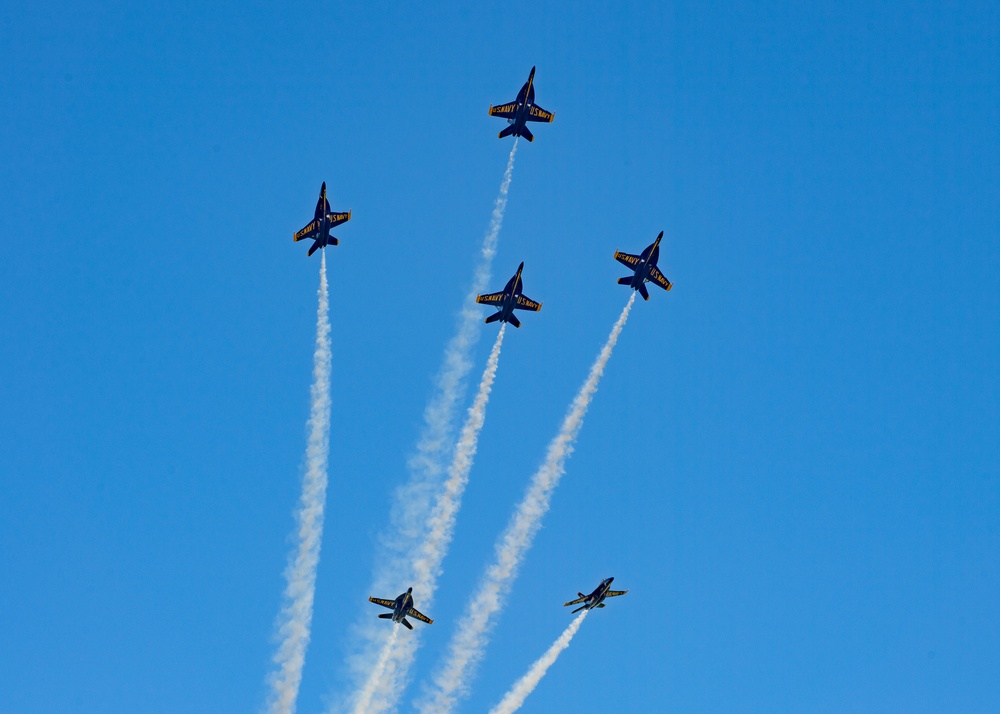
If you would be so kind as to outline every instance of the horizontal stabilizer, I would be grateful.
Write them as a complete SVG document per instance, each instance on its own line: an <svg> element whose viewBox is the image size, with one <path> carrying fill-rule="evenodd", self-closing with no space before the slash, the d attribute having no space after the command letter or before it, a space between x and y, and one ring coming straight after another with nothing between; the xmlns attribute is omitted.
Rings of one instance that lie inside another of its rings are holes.
<svg viewBox="0 0 1000 714"><path fill-rule="evenodd" d="M630 284L632 280L632 276L629 276L618 279L618 284L623 285L628 285Z"/></svg>
<svg viewBox="0 0 1000 714"><path fill-rule="evenodd" d="M412 625L407 619L403 618L401 621L403 625L407 627L408 629L412 630L414 629Z"/></svg>
<svg viewBox="0 0 1000 714"><path fill-rule="evenodd" d="M533 142L534 138L533 134L525 127L522 127L520 131L521 135L525 138L530 142Z"/></svg>
<svg viewBox="0 0 1000 714"><path fill-rule="evenodd" d="M649 294L646 288L644 283L641 283L638 288L638 289L644 300L649 301Z"/></svg>
<svg viewBox="0 0 1000 714"><path fill-rule="evenodd" d="M574 610L573 610L571 614L574 614L581 611L582 610L586 609L586 607L585 605L581 607Z"/></svg>
<svg viewBox="0 0 1000 714"><path fill-rule="evenodd" d="M311 256L316 250L320 248L320 243L319 241L315 241L308 251L307 256Z"/></svg>
<svg viewBox="0 0 1000 714"><path fill-rule="evenodd" d="M390 619L394 616L393 615L392 613L382 613L384 614L379 614L377 617L380 619Z"/></svg>
<svg viewBox="0 0 1000 714"><path fill-rule="evenodd" d="M339 245L339 241L337 238L330 236L328 239L328 245L332 245L335 246Z"/></svg>
<svg viewBox="0 0 1000 714"><path fill-rule="evenodd" d="M489 323L499 320L502 313L498 311L491 315L486 318L484 322L488 324Z"/></svg>
<svg viewBox="0 0 1000 714"><path fill-rule="evenodd" d="M603 603L596 605L597 608L603 608L607 606Z"/></svg>
<svg viewBox="0 0 1000 714"><path fill-rule="evenodd" d="M516 328L518 328L521 326L520 322L517 317L512 314L510 314L506 320Z"/></svg>
<svg viewBox="0 0 1000 714"><path fill-rule="evenodd" d="M513 125L510 125L505 128L498 134L498 138L503 138L511 135L514 131Z"/></svg>

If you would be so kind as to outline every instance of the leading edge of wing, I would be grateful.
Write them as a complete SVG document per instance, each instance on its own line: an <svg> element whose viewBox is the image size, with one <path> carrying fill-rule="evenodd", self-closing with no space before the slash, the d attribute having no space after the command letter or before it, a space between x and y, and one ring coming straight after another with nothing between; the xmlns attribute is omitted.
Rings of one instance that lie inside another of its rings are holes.
<svg viewBox="0 0 1000 714"><path fill-rule="evenodd" d="M587 596L584 596L577 599L564 603L564 607L569 606L575 605L584 602L587 598Z"/></svg>

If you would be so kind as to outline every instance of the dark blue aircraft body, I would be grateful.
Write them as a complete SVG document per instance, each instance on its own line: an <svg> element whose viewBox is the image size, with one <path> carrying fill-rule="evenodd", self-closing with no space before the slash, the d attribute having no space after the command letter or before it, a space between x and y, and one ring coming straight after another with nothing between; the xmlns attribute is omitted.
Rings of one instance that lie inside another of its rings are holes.
<svg viewBox="0 0 1000 714"><path fill-rule="evenodd" d="M530 143L534 139L533 134L526 127L527 121L552 123L554 117L554 113L546 111L534 103L535 92L533 82L536 67L532 67L528 80L523 86L514 101L498 106L490 106L489 115L507 119L509 126L498 134L498 138L503 138L507 136L524 136Z"/></svg>
<svg viewBox="0 0 1000 714"><path fill-rule="evenodd" d="M661 273L657 266L659 254L659 244L663 236L662 230L654 242L638 255L629 254L619 251L615 253L615 259L633 270L635 274L618 279L618 284L627 285L640 292L644 300L649 300L649 295L644 283L651 282L667 291L671 290L673 284Z"/></svg>
<svg viewBox="0 0 1000 714"><path fill-rule="evenodd" d="M486 324L496 321L508 322L516 328L520 328L520 322L514 314L515 309L537 311L541 310L541 303L532 300L523 295L521 274L525 263L521 262L516 273L507 283L503 291L495 293L477 295L476 303L491 305L497 308L497 312L485 319Z"/></svg>
<svg viewBox="0 0 1000 714"><path fill-rule="evenodd" d="M427 617L418 611L413 607L412 586L406 592L399 595L395 600L391 600L369 597L369 601L392 610L392 612L378 615L379 619L390 619L394 622L402 624L412 631L413 627L406 617L408 616L413 617L429 624L433 624L433 620Z"/></svg>
<svg viewBox="0 0 1000 714"><path fill-rule="evenodd" d="M572 611L574 613L584 609L605 608L604 600L608 597L620 596L626 594L629 590L621 591L609 590L614 578L610 577L603 580L597 588L592 593L588 595L578 592L579 598L571 601L564 604L564 607L573 605L583 603L583 606Z"/></svg>
<svg viewBox="0 0 1000 714"><path fill-rule="evenodd" d="M315 241L308 251L309 257L318 249L329 245L338 245L338 239L330 235L330 230L334 227L351 219L351 212L341 213L332 212L326 196L326 185L323 181L319 198L312 221L293 235L293 241L297 242L304 239L311 239Z"/></svg>

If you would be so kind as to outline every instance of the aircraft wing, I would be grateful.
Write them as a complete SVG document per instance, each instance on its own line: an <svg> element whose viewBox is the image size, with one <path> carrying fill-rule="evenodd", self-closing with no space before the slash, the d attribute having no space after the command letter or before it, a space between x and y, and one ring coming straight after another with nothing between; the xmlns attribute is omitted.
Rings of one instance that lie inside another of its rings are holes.
<svg viewBox="0 0 1000 714"><path fill-rule="evenodd" d="M610 590L606 593L605 597L609 597L620 596L625 594L629 591L628 590L622 591L616 591Z"/></svg>
<svg viewBox="0 0 1000 714"><path fill-rule="evenodd" d="M526 118L527 121L542 122L547 122L551 123L554 119L554 113L547 111L536 105L530 106L528 114Z"/></svg>
<svg viewBox="0 0 1000 714"><path fill-rule="evenodd" d="M629 267L634 269L640 260L639 256L618 251L617 251L614 256L617 261Z"/></svg>
<svg viewBox="0 0 1000 714"><path fill-rule="evenodd" d="M369 597L369 601L373 603L377 604L390 609L395 609L395 603L393 600L381 599L382 598Z"/></svg>
<svg viewBox="0 0 1000 714"><path fill-rule="evenodd" d="M476 301L477 303L491 305L499 307L503 304L505 295L502 291L497 293L485 294L481 294L477 296Z"/></svg>
<svg viewBox="0 0 1000 714"><path fill-rule="evenodd" d="M576 599L568 602L563 605L565 606L570 606L582 603L582 602L586 601L588 596L583 596Z"/></svg>
<svg viewBox="0 0 1000 714"><path fill-rule="evenodd" d="M540 311L542 304L528 298L522 294L518 296L516 305L514 306L518 309L534 311Z"/></svg>
<svg viewBox="0 0 1000 714"><path fill-rule="evenodd" d="M331 227L336 226L342 223L349 221L351 217L351 211L338 213L328 212L327 216L330 223Z"/></svg>
<svg viewBox="0 0 1000 714"><path fill-rule="evenodd" d="M509 103L490 107L489 111L489 115L509 119L513 119L517 112L518 106L517 102L511 102Z"/></svg>
<svg viewBox="0 0 1000 714"><path fill-rule="evenodd" d="M293 235L293 241L297 242L304 239L317 238L320 225L320 220L314 220Z"/></svg>
<svg viewBox="0 0 1000 714"><path fill-rule="evenodd" d="M407 613L408 616L411 616L428 624L432 624L433 620L429 618L412 607L410 607Z"/></svg>
<svg viewBox="0 0 1000 714"><path fill-rule="evenodd" d="M672 283L659 271L657 267L654 266L649 269L649 280L655 283L665 290L669 291L672 287Z"/></svg>

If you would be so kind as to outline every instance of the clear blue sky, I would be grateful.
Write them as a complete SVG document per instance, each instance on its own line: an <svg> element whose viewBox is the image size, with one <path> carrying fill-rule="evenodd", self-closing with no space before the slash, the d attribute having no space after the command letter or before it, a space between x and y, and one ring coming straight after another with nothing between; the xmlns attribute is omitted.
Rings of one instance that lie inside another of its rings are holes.
<svg viewBox="0 0 1000 714"><path fill-rule="evenodd" d="M512 98L534 64L538 102L557 116L520 147L494 272L497 289L524 259L525 292L546 306L507 338L478 457L415 675L430 675L501 530L626 298L614 249L637 252L664 229L661 269L677 286L635 307L464 711L485 711L568 624L561 603L610 574L631 593L588 619L523 711L830 712L995 712L1000 710L1000 11L996 3L519 3L448 4L8 3L0 11L0 706L4 712L250 712L262 705L304 447L319 261L290 238L311 216L320 182L328 181L333 208L354 210L330 259L334 365L330 490L313 631L298 711L315 714L343 682L350 630L369 594L373 553L474 262L510 147L486 107ZM492 339L477 346L477 375Z"/></svg>

